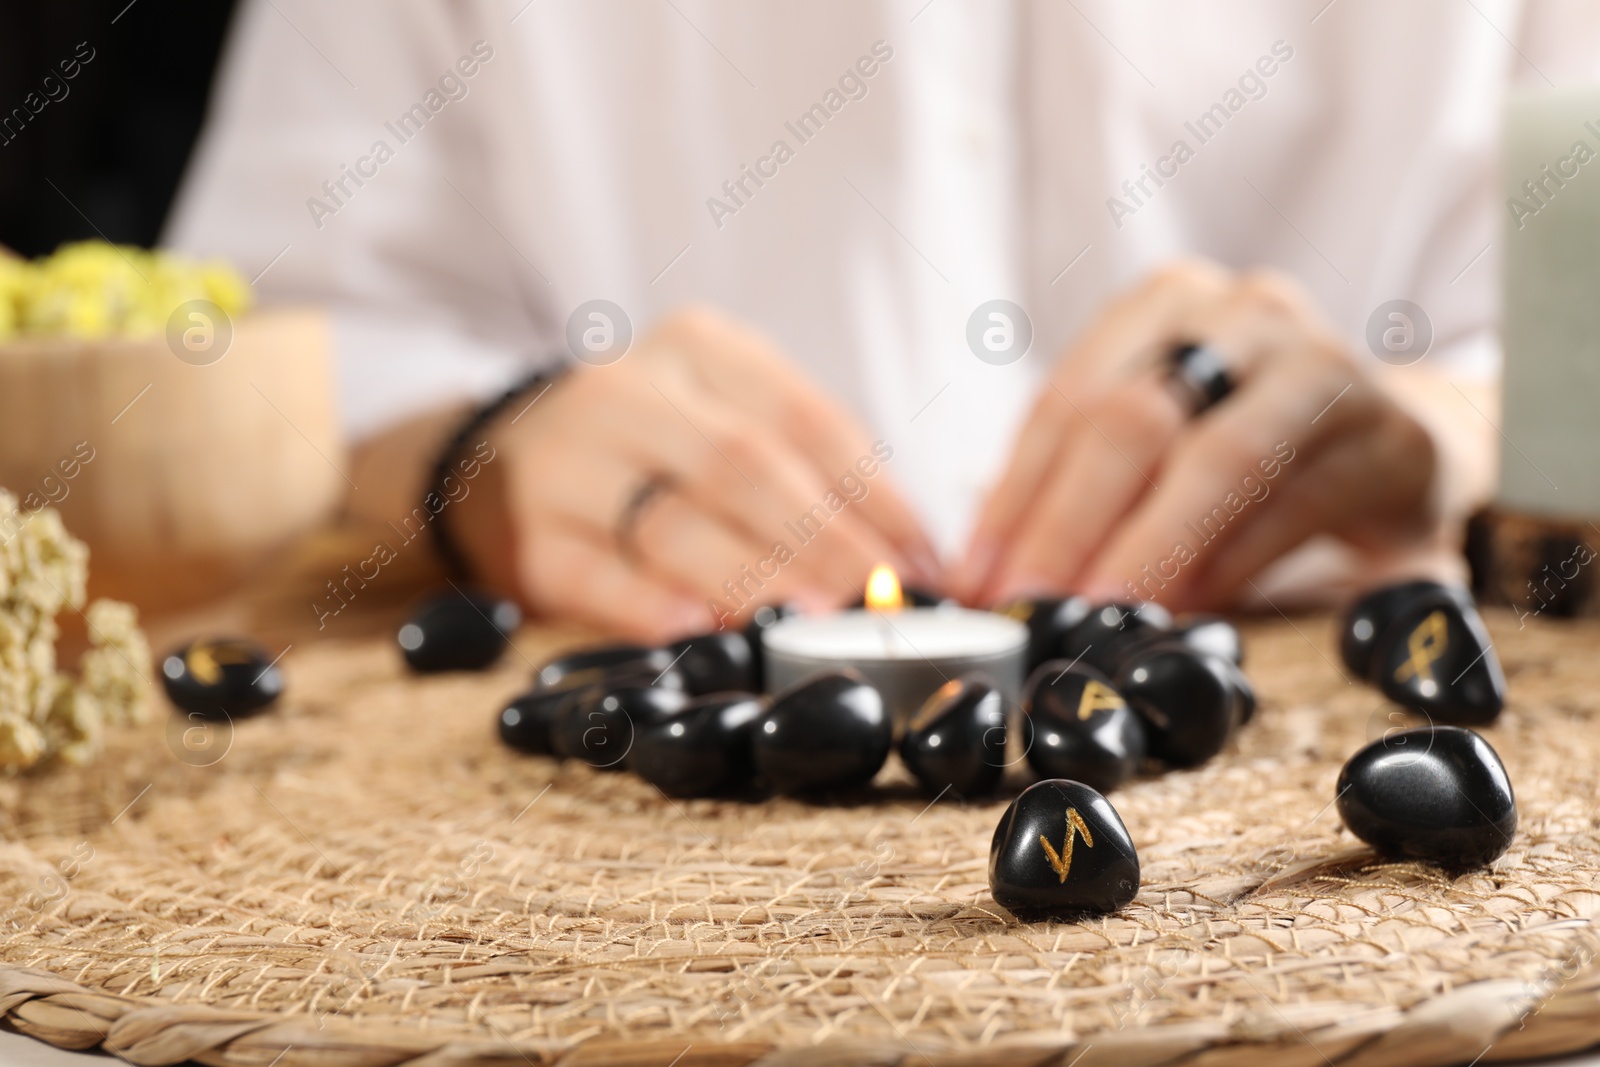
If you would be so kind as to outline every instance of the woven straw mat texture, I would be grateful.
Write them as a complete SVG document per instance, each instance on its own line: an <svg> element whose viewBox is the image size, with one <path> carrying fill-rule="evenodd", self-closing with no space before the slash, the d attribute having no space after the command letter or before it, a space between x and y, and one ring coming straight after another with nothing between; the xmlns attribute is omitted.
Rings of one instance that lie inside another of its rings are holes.
<svg viewBox="0 0 1600 1067"><path fill-rule="evenodd" d="M201 760L183 742L184 719L125 732L92 770L31 776L0 786L0 879L8 921L0 950L0 1008L11 1025L58 1046L102 1047L135 1062L339 1067L466 1064L1060 1064L1467 1064L1580 1048L1600 1041L1600 973L1591 921L1600 905L1598 625L1517 622L1508 614L1490 618L1510 679L1511 707L1485 734L1505 759L1518 794L1522 822L1512 849L1491 868L1454 876L1429 866L1381 861L1358 848L1331 806L1340 762L1398 720L1374 692L1341 676L1327 617L1250 626L1248 663L1263 709L1230 749L1202 769L1139 780L1112 795L1142 855L1143 890L1121 914L1075 923L1023 925L993 904L986 883L986 848L1007 798L928 803L892 759L873 792L847 803L670 801L633 777L508 752L494 738L493 714L560 640L529 629L493 673L407 678L391 645L378 639L304 644L284 659L290 694L279 709L239 724Z"/></svg>

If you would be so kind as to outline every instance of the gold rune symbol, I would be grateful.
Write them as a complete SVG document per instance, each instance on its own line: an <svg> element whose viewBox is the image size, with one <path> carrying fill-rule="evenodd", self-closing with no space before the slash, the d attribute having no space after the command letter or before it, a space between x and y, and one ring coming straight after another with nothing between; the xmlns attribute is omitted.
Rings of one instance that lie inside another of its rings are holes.
<svg viewBox="0 0 1600 1067"><path fill-rule="evenodd" d="M1395 680L1402 683L1414 678L1420 681L1433 681L1432 666L1446 651L1448 639L1448 626L1446 616L1442 610L1434 610L1412 631L1407 640L1408 658L1394 673Z"/></svg>
<svg viewBox="0 0 1600 1067"><path fill-rule="evenodd" d="M1033 602L1026 600L1019 600L1010 603L999 609L999 613L1020 622L1027 623L1034 612L1035 606Z"/></svg>
<svg viewBox="0 0 1600 1067"><path fill-rule="evenodd" d="M1109 710L1122 706L1124 701L1115 691L1096 681L1090 680L1086 684L1082 693L1077 713L1079 720L1087 720L1096 711Z"/></svg>
<svg viewBox="0 0 1600 1067"><path fill-rule="evenodd" d="M1057 852L1043 833L1039 837L1040 843L1045 852L1047 860L1053 870L1058 874L1059 882L1064 883L1067 879L1070 869L1074 845L1074 833L1081 834L1087 847L1094 848L1094 842L1089 829L1076 808L1069 807L1066 814L1067 828L1061 852Z"/></svg>
<svg viewBox="0 0 1600 1067"><path fill-rule="evenodd" d="M223 665L249 664L252 659L249 650L236 642L222 641L194 645L185 655L185 661L191 673L204 685L214 685L221 681Z"/></svg>

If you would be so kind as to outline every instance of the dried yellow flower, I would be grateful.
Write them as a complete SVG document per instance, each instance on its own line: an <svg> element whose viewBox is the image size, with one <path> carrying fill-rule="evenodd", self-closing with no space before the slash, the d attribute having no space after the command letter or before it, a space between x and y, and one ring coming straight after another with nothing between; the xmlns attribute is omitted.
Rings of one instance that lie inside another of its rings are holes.
<svg viewBox="0 0 1600 1067"><path fill-rule="evenodd" d="M23 261L0 254L0 342L16 334L19 324L19 308L26 270Z"/></svg>
<svg viewBox="0 0 1600 1067"><path fill-rule="evenodd" d="M247 282L228 265L218 262L198 263L180 255L94 241L63 245L53 255L34 261L0 259L0 341L12 336L39 336L93 339L113 337L158 337L175 308L190 300L208 299L232 317L248 311L254 299Z"/></svg>

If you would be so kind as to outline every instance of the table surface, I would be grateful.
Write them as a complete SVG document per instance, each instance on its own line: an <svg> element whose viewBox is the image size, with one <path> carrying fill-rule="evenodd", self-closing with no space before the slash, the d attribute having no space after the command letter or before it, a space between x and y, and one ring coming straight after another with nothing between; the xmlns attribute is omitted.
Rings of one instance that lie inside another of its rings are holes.
<svg viewBox="0 0 1600 1067"><path fill-rule="evenodd" d="M100 1052L74 1052L60 1049L17 1033L0 1030L0 1063L7 1067L90 1067L97 1064L102 1067L123 1062ZM1541 1067L1600 1067L1600 1051L1535 1061L1497 1061L1497 1067L1516 1067L1520 1064L1531 1065L1536 1063Z"/></svg>
<svg viewBox="0 0 1600 1067"><path fill-rule="evenodd" d="M304 552L290 567L274 568L273 581L259 581L221 602L179 616L157 621L148 630L158 653L196 633L235 630L256 634L276 649L313 644L326 636L345 637L385 630L392 632L394 620L415 593L417 576L407 575L388 588L380 586L364 592L363 610L336 620L330 634L309 632L306 590L315 591L316 583L291 580L306 574L320 575L327 567L329 558L343 558L348 554L340 546L349 542L335 540L318 551ZM79 1067L96 1062L107 1064L123 1062L102 1052L75 1052L59 1049L0 1026L0 1067ZM1600 1046L1589 1052L1541 1060L1515 1062L1548 1064L1552 1067L1600 1067Z"/></svg>

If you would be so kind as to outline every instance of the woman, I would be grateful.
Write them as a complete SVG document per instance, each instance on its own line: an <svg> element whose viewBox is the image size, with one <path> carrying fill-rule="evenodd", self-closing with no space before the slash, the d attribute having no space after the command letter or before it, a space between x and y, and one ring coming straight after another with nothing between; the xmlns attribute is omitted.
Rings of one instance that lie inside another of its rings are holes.
<svg viewBox="0 0 1600 1067"><path fill-rule="evenodd" d="M1591 12L1533 4L982 4L945 0L762 7L734 4L277 3L246 4L171 237L181 248L233 258L269 299L325 301L337 315L345 421L357 447L352 508L382 520L413 513L434 479L453 473L459 494L436 484L430 516L456 562L543 612L577 617L647 638L708 627L768 600L821 605L853 598L875 560L979 602L1062 588L1192 607L1323 597L1396 571L1452 571L1463 518L1490 493L1495 443L1495 125L1507 86L1592 75ZM527 380L528 370L560 365L572 373Z"/></svg>

